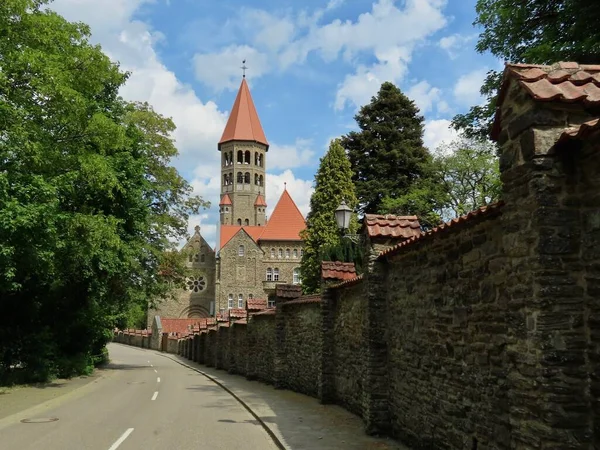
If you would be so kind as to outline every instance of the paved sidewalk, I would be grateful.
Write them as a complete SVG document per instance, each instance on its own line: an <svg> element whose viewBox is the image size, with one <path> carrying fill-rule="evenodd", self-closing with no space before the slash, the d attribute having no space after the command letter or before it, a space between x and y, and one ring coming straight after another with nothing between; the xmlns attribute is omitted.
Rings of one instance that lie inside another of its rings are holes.
<svg viewBox="0 0 600 450"><path fill-rule="evenodd" d="M364 432L364 426L360 418L336 405L321 405L317 399L287 390L277 390L271 386L257 381L249 381L243 376L229 374L225 371L207 367L190 361L176 355L162 353L162 355L198 370L213 378L235 394L263 421L287 449L298 450L304 449L321 450L408 450L408 448L393 440L367 436Z"/></svg>

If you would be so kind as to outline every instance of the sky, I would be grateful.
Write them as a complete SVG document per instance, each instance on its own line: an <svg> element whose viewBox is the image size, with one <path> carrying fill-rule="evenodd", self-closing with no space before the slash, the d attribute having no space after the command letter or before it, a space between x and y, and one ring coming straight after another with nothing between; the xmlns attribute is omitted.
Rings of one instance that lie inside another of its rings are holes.
<svg viewBox="0 0 600 450"><path fill-rule="evenodd" d="M368 103L384 81L392 81L416 103L425 119L424 143L431 150L457 136L449 127L452 116L482 102L479 89L488 70L501 68L503 63L490 55L476 53L475 46L480 30L473 26L476 0L233 0L218 2L211 0L56 0L49 6L68 20L86 22L91 28L91 40L131 75L120 94L127 100L149 102L160 114L172 118L177 127L174 136L179 153L173 164L192 185L195 193L212 203L211 209L190 218L189 230L200 224L202 234L213 247L216 243L220 186L220 153L216 149L242 78L242 60L246 60L248 84L270 146L266 159L267 215L272 211L285 185L304 215L308 213L315 172L331 140L357 128L354 116L361 106Z"/></svg>

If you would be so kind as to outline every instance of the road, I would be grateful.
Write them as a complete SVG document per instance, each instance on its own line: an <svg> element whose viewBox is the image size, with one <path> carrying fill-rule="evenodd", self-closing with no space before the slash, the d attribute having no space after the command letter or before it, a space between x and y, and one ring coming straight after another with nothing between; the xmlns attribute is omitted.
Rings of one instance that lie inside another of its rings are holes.
<svg viewBox="0 0 600 450"><path fill-rule="evenodd" d="M38 408L32 416L18 417L0 426L0 450L158 450L215 449L273 450L277 448L267 433L248 411L226 392L200 374L154 352L115 344L109 344L111 363L106 375L97 382L78 389L78 394L49 408ZM22 423L23 419L59 419L51 422Z"/></svg>

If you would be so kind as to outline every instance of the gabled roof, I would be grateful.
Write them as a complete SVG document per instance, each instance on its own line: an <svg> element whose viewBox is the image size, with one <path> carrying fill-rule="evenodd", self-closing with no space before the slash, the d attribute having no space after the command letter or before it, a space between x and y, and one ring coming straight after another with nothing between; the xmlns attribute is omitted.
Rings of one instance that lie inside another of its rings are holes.
<svg viewBox="0 0 600 450"><path fill-rule="evenodd" d="M206 247L210 250L208 251L214 252L214 251L201 234L200 230L200 226L197 225L195 228L195 232L194 233L191 237L184 245L181 250L190 248L197 241L199 241L201 245L207 246Z"/></svg>
<svg viewBox="0 0 600 450"><path fill-rule="evenodd" d="M403 216L387 215L365 214L364 226L366 226L368 234L371 237L409 238L417 236L421 233L420 225L417 216Z"/></svg>
<svg viewBox="0 0 600 450"><path fill-rule="evenodd" d="M260 193L257 197L255 202L254 205L255 206L268 207L264 198Z"/></svg>
<svg viewBox="0 0 600 450"><path fill-rule="evenodd" d="M297 241L301 240L300 234L306 227L306 223L302 214L289 194L287 190L284 190L264 230L259 239L261 240L272 240Z"/></svg>
<svg viewBox="0 0 600 450"><path fill-rule="evenodd" d="M232 205L232 203L231 199L228 194L225 194L221 199L219 206L230 205Z"/></svg>
<svg viewBox="0 0 600 450"><path fill-rule="evenodd" d="M269 145L260 122L260 120L255 107L245 77L241 84L227 123L222 136L218 144L219 151L222 144L231 141L250 141L260 143L266 145L268 150Z"/></svg>
<svg viewBox="0 0 600 450"><path fill-rule="evenodd" d="M248 226L226 225L220 225L220 249L222 249L240 230L244 230L254 242L258 242L258 240L265 227L259 226Z"/></svg>

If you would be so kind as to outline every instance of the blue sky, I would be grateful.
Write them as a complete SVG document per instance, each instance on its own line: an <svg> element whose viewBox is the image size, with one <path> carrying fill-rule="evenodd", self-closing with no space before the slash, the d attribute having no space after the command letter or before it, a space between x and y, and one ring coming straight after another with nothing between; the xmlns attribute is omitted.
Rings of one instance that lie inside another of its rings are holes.
<svg viewBox="0 0 600 450"><path fill-rule="evenodd" d="M220 184L218 142L241 79L241 60L247 59L247 77L262 124L271 145L267 158L267 203L273 208L285 184L303 213L307 213L315 170L330 140L356 128L353 117L360 105L367 103L384 81L393 81L419 106L425 118L425 142L431 149L454 138L456 134L447 127L452 116L481 101L478 91L487 70L500 68L502 63L491 56L475 53L475 45L479 31L472 26L475 16L475 0L263 0L219 2L203 0L56 0L50 6L69 20L86 22L91 26L93 42L100 44L109 56L133 74L121 92L126 99L150 102L158 112L173 119L178 128L174 135L181 155L173 162L198 193L214 204L211 209L190 221L190 230L200 222L203 234L213 246L216 240Z"/></svg>

